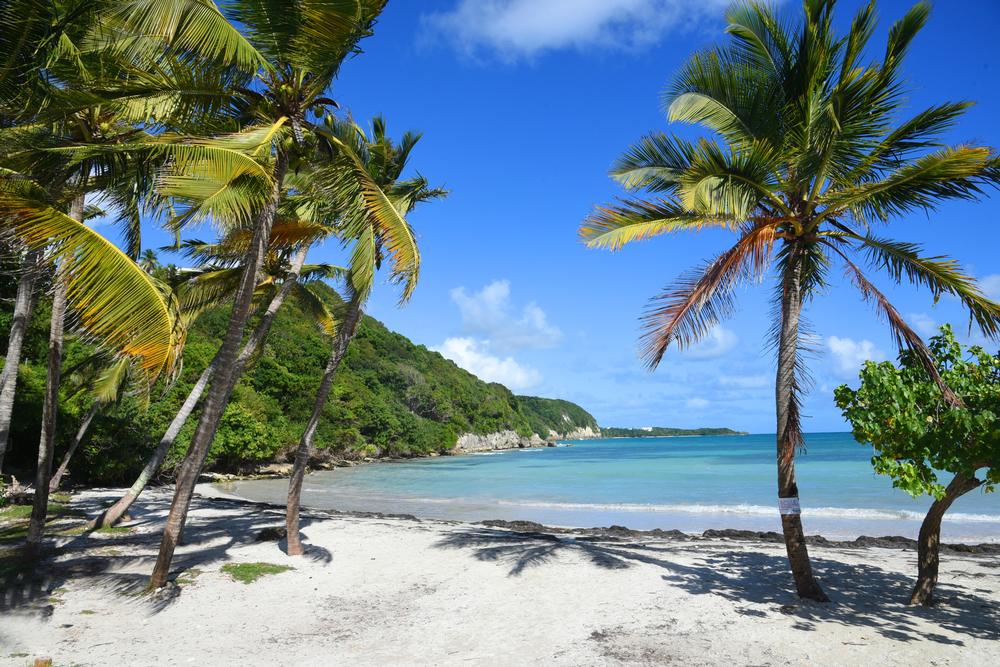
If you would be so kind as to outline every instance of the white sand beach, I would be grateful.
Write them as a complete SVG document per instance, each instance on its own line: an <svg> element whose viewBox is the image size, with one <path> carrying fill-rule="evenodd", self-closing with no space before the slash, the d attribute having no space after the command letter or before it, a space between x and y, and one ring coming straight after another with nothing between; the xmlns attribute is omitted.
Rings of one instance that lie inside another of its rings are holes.
<svg viewBox="0 0 1000 667"><path fill-rule="evenodd" d="M38 655L51 657L56 665L933 665L1000 665L1000 567L996 556L944 554L938 606L914 609L905 604L915 568L914 551L871 548L812 548L815 567L833 602L827 605L801 602L792 594L782 545L750 541L682 539L514 531L465 523L310 513L303 520L309 551L305 557L289 558L276 540L258 540L261 529L283 524L281 509L198 495L176 561L180 594L157 602L141 593L156 554L159 527L169 501L169 489L154 489L139 501L130 532L58 538L59 552L32 576L8 577L0 603L0 664L25 665ZM244 585L219 568L239 562L266 562L295 568ZM77 493L73 505L91 512L117 494L110 490Z"/></svg>

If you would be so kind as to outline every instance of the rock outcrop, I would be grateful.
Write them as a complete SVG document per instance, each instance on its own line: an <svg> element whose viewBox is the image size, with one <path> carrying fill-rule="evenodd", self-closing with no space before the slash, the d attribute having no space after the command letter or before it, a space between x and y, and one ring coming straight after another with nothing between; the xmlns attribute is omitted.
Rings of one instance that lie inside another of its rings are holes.
<svg viewBox="0 0 1000 667"><path fill-rule="evenodd" d="M596 439L602 437L601 429L597 428L593 428L589 426L583 427L575 427L563 433L558 433L550 428L547 439L550 440L577 440Z"/></svg>
<svg viewBox="0 0 1000 667"><path fill-rule="evenodd" d="M457 441L453 450L454 454L488 451L513 449L544 446L545 442L535 433L530 437L521 436L511 429L487 434L479 434L467 433L460 436Z"/></svg>
<svg viewBox="0 0 1000 667"><path fill-rule="evenodd" d="M562 434L550 429L545 440L536 433L528 437L522 436L512 430L508 430L485 434L465 433L459 437L451 453L456 454L525 448L544 447L556 440L583 439L592 439L601 437L600 429L588 427L575 427Z"/></svg>

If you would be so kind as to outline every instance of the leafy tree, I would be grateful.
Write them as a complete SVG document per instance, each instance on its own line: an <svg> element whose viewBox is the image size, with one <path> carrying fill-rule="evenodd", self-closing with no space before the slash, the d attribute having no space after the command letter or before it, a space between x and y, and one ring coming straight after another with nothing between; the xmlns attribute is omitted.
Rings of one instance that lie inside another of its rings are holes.
<svg viewBox="0 0 1000 667"><path fill-rule="evenodd" d="M612 168L611 175L629 190L645 190L649 195L598 208L580 228L587 246L617 250L627 243L665 234L715 228L736 233L736 244L671 285L653 302L644 319L644 359L654 369L672 344L683 349L699 341L736 308L735 287L776 276L772 330L777 352L776 395L778 495L786 547L798 595L826 601L809 562L799 511L794 459L803 442L799 411L805 386L802 346L803 309L828 287L835 262L888 326L897 340L939 381L930 350L858 264L884 271L892 282L907 282L958 298L987 336L1000 335L1000 309L952 259L926 255L919 246L878 236L871 228L912 212L929 212L947 200L975 200L1000 178L997 156L991 148L972 144L944 145L940 139L969 106L969 102L946 102L900 120L905 90L901 80L903 58L929 16L929 4L918 3L890 28L884 54L871 60L865 53L877 23L874 1L861 8L843 38L833 33L834 0L803 0L803 17L794 25L778 18L770 8L758 2L739 3L727 13L729 43L691 56L667 90L664 101L669 121L697 124L716 136L695 140L654 132L630 148Z"/></svg>
<svg viewBox="0 0 1000 667"><path fill-rule="evenodd" d="M872 463L876 473L891 476L894 486L916 497L927 493L935 498L920 528L918 543L918 578L910 599L911 604L931 604L938 575L940 530L943 516L957 498L979 487L990 493L1000 481L1000 354L992 355L976 345L964 350L956 340L949 325L928 342L939 375L958 398L957 404L947 399L936 382L913 352L905 351L901 354L898 367L889 362L867 362L860 373L861 383L857 391L844 384L835 390L836 402L852 426L855 438L874 447ZM954 475L946 485L940 480L941 472Z"/></svg>

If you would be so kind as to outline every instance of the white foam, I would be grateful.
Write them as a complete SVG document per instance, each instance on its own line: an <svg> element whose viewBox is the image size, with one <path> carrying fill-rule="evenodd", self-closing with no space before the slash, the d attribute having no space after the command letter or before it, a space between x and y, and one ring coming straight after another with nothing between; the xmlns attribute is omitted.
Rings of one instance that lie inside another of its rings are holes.
<svg viewBox="0 0 1000 667"><path fill-rule="evenodd" d="M647 513L732 514L758 516L769 516L777 513L777 507L746 504L723 505L697 504L571 503L532 501L499 500L496 504L529 508L586 511L601 511ZM801 510L804 516L857 519L906 520L923 520L924 512L890 509L862 508L820 507L811 508L805 507ZM1000 523L1000 515L961 513L956 512L947 514L947 519L951 522L991 522Z"/></svg>

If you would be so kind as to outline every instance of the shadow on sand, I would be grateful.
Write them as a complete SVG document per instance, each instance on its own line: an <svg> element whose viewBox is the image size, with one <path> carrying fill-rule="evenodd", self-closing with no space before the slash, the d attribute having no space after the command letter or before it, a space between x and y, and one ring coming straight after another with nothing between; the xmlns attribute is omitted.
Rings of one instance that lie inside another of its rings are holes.
<svg viewBox="0 0 1000 667"><path fill-rule="evenodd" d="M720 551L724 545L707 549L686 541L639 542L606 537L553 535L545 533L473 528L453 533L435 545L441 548L470 550L476 559L510 565L509 576L518 576L530 567L557 566L560 555L577 556L602 569L625 569L641 563L662 569L661 580L695 595L716 595L735 602L773 605L773 609L794 618L797 629L812 630L822 622L869 628L886 637L901 641L928 640L948 644L963 645L961 638L927 631L917 623L920 619L957 635L983 639L1000 640L1000 601L982 596L976 591L961 585L938 585L938 604L932 608L912 607L906 604L913 582L910 577L869 564L853 565L813 556L814 567L832 601L829 605L800 601L791 589L787 561L784 557L743 550ZM695 556L696 564L678 564L671 557L682 554ZM740 613L763 616L766 612L747 608Z"/></svg>
<svg viewBox="0 0 1000 667"><path fill-rule="evenodd" d="M146 595L146 588L161 541L159 528L169 506L169 500L144 500L140 507L134 506L134 520L121 525L134 530L123 534L103 534L99 531L89 531L68 539L50 539L42 558L26 562L14 551L0 559L0 613L36 614L44 618L52 614L61 588L68 583L99 587L111 594L122 595L150 613L159 613L175 599L176 595ZM277 541L280 549L286 552L286 541L261 535L275 535L284 525L284 512L262 503L257 511L247 512L247 503L215 499L210 502L213 509L224 510L228 507L238 510L230 514L208 518L194 514L189 516L181 544L173 560L170 580L182 586L203 563L230 560L229 551L235 547L266 541ZM304 529L303 540L307 543L305 558L326 563L332 561L332 554L325 548L308 544L308 536ZM305 529L314 521L305 512L301 519L301 528ZM84 508L89 516L96 516L101 509L96 505Z"/></svg>

